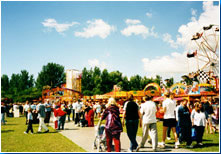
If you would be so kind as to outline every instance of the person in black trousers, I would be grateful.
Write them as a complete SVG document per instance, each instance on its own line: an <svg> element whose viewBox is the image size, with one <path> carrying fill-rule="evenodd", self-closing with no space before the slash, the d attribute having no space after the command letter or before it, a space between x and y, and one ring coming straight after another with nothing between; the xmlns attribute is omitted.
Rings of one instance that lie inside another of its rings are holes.
<svg viewBox="0 0 221 154"><path fill-rule="evenodd" d="M190 112L187 106L187 104L188 100L184 99L181 104L181 105L178 110L178 125L180 128L180 138L181 142L184 141L186 141L186 147L188 148L192 148L191 143L192 145L191 132L191 128L192 124L190 116Z"/></svg>
<svg viewBox="0 0 221 154"><path fill-rule="evenodd" d="M128 152L132 152L133 150L137 150L138 146L138 144L136 140L136 138L138 127L140 116L139 107L137 103L135 102L132 94L129 95L129 100L125 103L124 108L124 112L122 122L123 127L124 125L124 119L126 119L126 124L127 134L130 141L130 149L129 147Z"/></svg>
<svg viewBox="0 0 221 154"><path fill-rule="evenodd" d="M32 135L34 133L33 130L32 124L33 122L32 109L30 108L29 107L27 117L27 121L28 125L27 126L27 130L23 133L27 134L29 131L30 129Z"/></svg>

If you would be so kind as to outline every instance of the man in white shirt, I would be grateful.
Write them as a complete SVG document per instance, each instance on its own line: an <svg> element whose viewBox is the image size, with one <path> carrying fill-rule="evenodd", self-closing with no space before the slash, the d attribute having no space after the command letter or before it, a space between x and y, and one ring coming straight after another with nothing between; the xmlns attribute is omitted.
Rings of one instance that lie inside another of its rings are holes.
<svg viewBox="0 0 221 154"><path fill-rule="evenodd" d="M75 110L75 126L80 126L80 118L82 110L82 104L80 100L78 100L75 104L74 108Z"/></svg>
<svg viewBox="0 0 221 154"><path fill-rule="evenodd" d="M24 115L26 118L26 126L27 124L27 118L28 110L30 107L30 105L28 101L27 100L24 106Z"/></svg>
<svg viewBox="0 0 221 154"><path fill-rule="evenodd" d="M148 132L151 134L149 134L152 140L152 147L153 151L156 151L157 146L158 142L157 127L156 123L157 121L156 119L156 115L157 109L155 104L152 100L152 96L145 96L144 99L145 103L141 104L140 115L141 113L141 120L140 125L143 125L143 134L142 139L139 145L139 146L136 151L138 152L140 147L141 148L144 147L145 144L147 140L148 136Z"/></svg>
<svg viewBox="0 0 221 154"><path fill-rule="evenodd" d="M173 96L173 94L168 91L164 94L166 97L167 98L163 101L162 105L163 104L164 115L163 126L163 132L162 147L165 148L165 143L167 128L170 127L171 127L174 135L175 141L175 148L178 148L179 143L178 140L176 132L176 116L175 118L176 103L171 99Z"/></svg>
<svg viewBox="0 0 221 154"><path fill-rule="evenodd" d="M77 100L73 99L72 108L72 120L75 121L75 109L76 101Z"/></svg>

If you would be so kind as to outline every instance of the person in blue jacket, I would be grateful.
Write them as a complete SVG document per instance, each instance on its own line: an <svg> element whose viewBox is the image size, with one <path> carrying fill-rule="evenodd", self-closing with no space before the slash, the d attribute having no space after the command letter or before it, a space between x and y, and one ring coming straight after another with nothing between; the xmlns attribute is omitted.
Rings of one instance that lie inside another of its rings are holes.
<svg viewBox="0 0 221 154"><path fill-rule="evenodd" d="M190 115L191 115L189 110L187 106L188 99L184 99L181 103L181 105L178 110L178 125L180 128L180 141L183 142L181 141L186 141L186 147L188 148L192 148L191 130L192 126Z"/></svg>

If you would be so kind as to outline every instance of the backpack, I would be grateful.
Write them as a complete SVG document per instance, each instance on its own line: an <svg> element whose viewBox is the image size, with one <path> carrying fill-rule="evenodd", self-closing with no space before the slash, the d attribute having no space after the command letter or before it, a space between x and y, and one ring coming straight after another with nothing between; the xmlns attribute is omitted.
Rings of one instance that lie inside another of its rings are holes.
<svg viewBox="0 0 221 154"><path fill-rule="evenodd" d="M119 117L116 113L112 112L111 114L110 110L107 118L108 120L106 125L106 129L109 129L111 131L112 135L118 134L119 133L123 131L122 124Z"/></svg>

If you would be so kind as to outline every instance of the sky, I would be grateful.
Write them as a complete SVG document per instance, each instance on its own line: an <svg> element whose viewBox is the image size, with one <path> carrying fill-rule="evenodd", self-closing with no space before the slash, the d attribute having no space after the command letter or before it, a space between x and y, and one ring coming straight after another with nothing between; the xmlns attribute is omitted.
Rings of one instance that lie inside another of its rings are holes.
<svg viewBox="0 0 221 154"><path fill-rule="evenodd" d="M211 24L215 24L219 25L220 21L219 2L187 1L132 1L128 2L124 1L77 1L79 2L69 1L62 2L56 1L51 1L47 2L41 1L36 2L32 1L27 2L11 1L3 1L1 4L1 75L6 74L10 77L14 73L20 73L20 71L25 69L36 78L44 65L50 62L58 63L68 69L74 69L81 70L85 67L89 69L97 66L102 70L106 68L109 72L119 70L125 76L129 77L137 74L141 76L153 77L157 74L161 75L164 79L172 77L179 81L180 76L197 69L197 65L195 60L187 60L185 53L195 51L189 47L191 37L203 27Z"/></svg>

